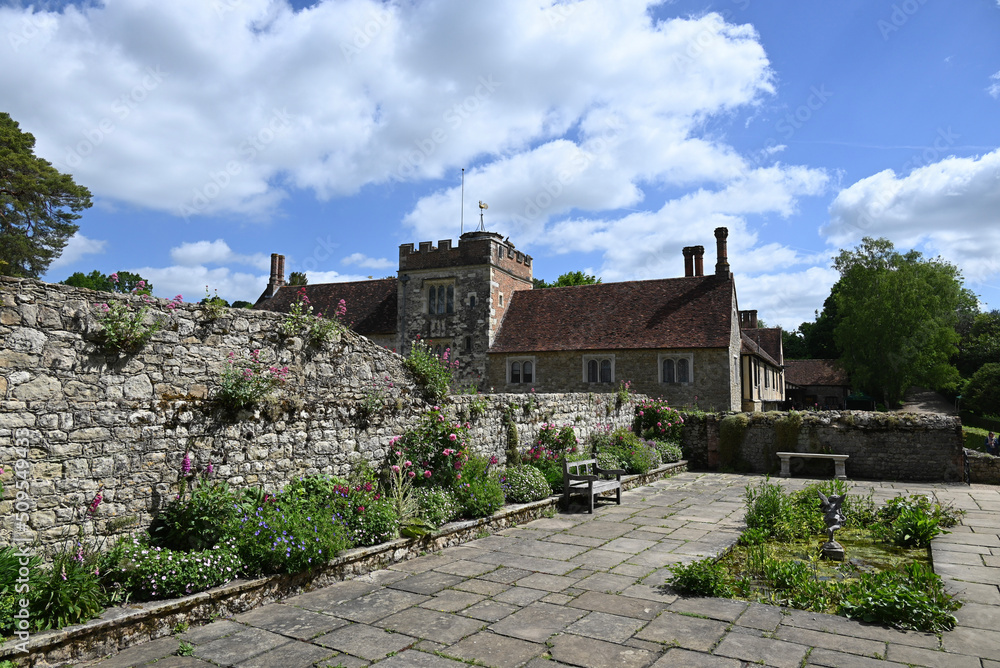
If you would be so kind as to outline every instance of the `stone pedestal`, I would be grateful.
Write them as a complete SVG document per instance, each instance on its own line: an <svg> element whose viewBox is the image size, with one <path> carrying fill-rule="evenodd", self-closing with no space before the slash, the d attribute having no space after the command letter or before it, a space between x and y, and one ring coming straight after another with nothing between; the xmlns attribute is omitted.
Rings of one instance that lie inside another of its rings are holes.
<svg viewBox="0 0 1000 668"><path fill-rule="evenodd" d="M845 552L843 546L836 541L827 541L822 547L823 556L828 559L838 561L843 561L845 558Z"/></svg>

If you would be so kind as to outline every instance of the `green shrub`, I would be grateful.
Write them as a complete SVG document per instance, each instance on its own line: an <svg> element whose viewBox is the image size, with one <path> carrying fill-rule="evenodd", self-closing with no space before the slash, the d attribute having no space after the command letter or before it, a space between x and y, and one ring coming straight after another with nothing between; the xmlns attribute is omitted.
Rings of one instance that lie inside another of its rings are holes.
<svg viewBox="0 0 1000 668"><path fill-rule="evenodd" d="M464 468L461 477L457 479L453 489L457 500L461 506L463 516L470 518L488 517L504 506L504 492L497 474L490 467L490 461L483 456L472 456Z"/></svg>
<svg viewBox="0 0 1000 668"><path fill-rule="evenodd" d="M348 525L350 532L348 537L354 546L370 546L386 542L397 537L398 533L399 518L391 501L378 494L360 495L356 493L352 498L355 511Z"/></svg>
<svg viewBox="0 0 1000 668"><path fill-rule="evenodd" d="M62 552L55 556L51 567L40 574L37 584L33 588L29 599L33 626L40 629L54 629L84 622L97 616L103 609L105 600L104 591L95 564L96 559L91 554L87 556L81 547L76 553Z"/></svg>
<svg viewBox="0 0 1000 668"><path fill-rule="evenodd" d="M652 443L644 441L631 431L623 427L614 431L609 436L599 435L592 440L593 448L598 456L602 468L621 468L631 474L644 474L660 465L660 456L658 451ZM613 461L618 462L617 466L608 466Z"/></svg>
<svg viewBox="0 0 1000 668"><path fill-rule="evenodd" d="M458 365L458 360L448 361L451 353L450 348L446 349L439 358L423 340L413 341L408 357L405 361L406 368L412 373L416 380L423 388L425 397L428 401L441 402L448 396L453 374Z"/></svg>
<svg viewBox="0 0 1000 668"><path fill-rule="evenodd" d="M43 572L41 566L41 559L33 555L28 558L26 563L23 567L28 569L27 582L18 582L22 565L18 549L14 547L2 547L0 551L0 636L6 637L12 635L15 630L16 621L13 616L20 610L19 602L32 592L36 591Z"/></svg>
<svg viewBox="0 0 1000 668"><path fill-rule="evenodd" d="M671 463L680 461L683 457L682 449L679 443L657 440L652 441L654 448L659 452L662 463Z"/></svg>
<svg viewBox="0 0 1000 668"><path fill-rule="evenodd" d="M929 569L918 564L912 564L901 570L861 574L858 580L847 585L838 612L850 618L893 626L898 628L937 633L954 628L957 620L951 613L962 605L945 592L942 580Z"/></svg>
<svg viewBox="0 0 1000 668"><path fill-rule="evenodd" d="M537 468L526 465L521 465L507 468L501 475L501 484L507 500L513 503L527 503L547 498L551 492L550 486L544 475Z"/></svg>
<svg viewBox="0 0 1000 668"><path fill-rule="evenodd" d="M741 413L724 417L719 424L719 453L720 467L736 467L743 461L742 454L742 447L749 421L745 414Z"/></svg>
<svg viewBox="0 0 1000 668"><path fill-rule="evenodd" d="M240 496L231 490L225 482L206 483L194 484L189 497L183 491L163 509L150 527L153 545L172 550L205 550L213 547L222 539L234 535L237 512L236 506Z"/></svg>
<svg viewBox="0 0 1000 668"><path fill-rule="evenodd" d="M419 509L419 515L428 522L438 527L458 517L461 511L461 506L450 489L435 487L420 487L413 490L414 497Z"/></svg>
<svg viewBox="0 0 1000 668"><path fill-rule="evenodd" d="M708 558L686 564L667 566L673 575L667 582L677 594L687 596L712 597L728 597L732 595L732 587L728 573L720 563L712 558Z"/></svg>
<svg viewBox="0 0 1000 668"><path fill-rule="evenodd" d="M679 411L668 406L667 402L662 399L655 400L647 399L635 407L635 415L632 426L633 432L645 439L676 442L680 442L684 420Z"/></svg>
<svg viewBox="0 0 1000 668"><path fill-rule="evenodd" d="M389 445L401 453L398 457L412 462L416 475L412 482L416 486L432 486L451 488L457 476L462 470L468 459L468 423L452 423L437 405L422 415L416 427L407 431L403 436L394 438Z"/></svg>
<svg viewBox="0 0 1000 668"><path fill-rule="evenodd" d="M572 426L557 427L554 423L542 423L535 444L519 457L522 462L537 469L542 473L552 490L556 492L561 491L563 482L563 462L567 457L571 458L578 454L578 441Z"/></svg>
<svg viewBox="0 0 1000 668"><path fill-rule="evenodd" d="M937 519L916 508L907 508L901 512L891 524L889 536L893 543L903 548L921 548L929 546L932 539L943 532Z"/></svg>
<svg viewBox="0 0 1000 668"><path fill-rule="evenodd" d="M255 406L287 380L288 367L269 366L260 359L260 350L253 350L248 356L242 353L238 359L234 352L230 352L214 395L214 401L226 410L235 411Z"/></svg>
<svg viewBox="0 0 1000 668"><path fill-rule="evenodd" d="M238 553L236 538L227 538L209 549L184 552L148 545L137 539L125 539L121 544L121 557L115 577L128 591L141 600L152 600L181 597L223 584L237 578L244 569L244 565Z"/></svg>

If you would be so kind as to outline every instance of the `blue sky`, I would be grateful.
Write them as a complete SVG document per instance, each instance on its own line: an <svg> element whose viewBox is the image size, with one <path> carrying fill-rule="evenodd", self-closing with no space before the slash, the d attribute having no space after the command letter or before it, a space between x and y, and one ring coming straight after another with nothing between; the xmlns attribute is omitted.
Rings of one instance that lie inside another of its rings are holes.
<svg viewBox="0 0 1000 668"><path fill-rule="evenodd" d="M756 308L766 322L793 329L820 308L837 276L830 258L868 234L954 262L988 309L1000 305L1000 0L849 0L833 3L750 0L429 2L234 0L110 0L84 3L8 3L0 8L0 106L37 138L36 152L92 190L96 204L80 219L80 232L44 278L56 282L76 271L136 270L154 283L156 295L197 301L209 288L229 300L254 300L266 283L270 253L285 254L287 271L306 271L312 283L394 275L399 244L459 237L461 221L461 168L465 168L465 229L478 224L478 200L489 203L485 224L534 257L536 277L550 279L578 268L612 281L683 275L682 246L704 244L708 269L715 265L713 228L726 225L741 308Z"/></svg>

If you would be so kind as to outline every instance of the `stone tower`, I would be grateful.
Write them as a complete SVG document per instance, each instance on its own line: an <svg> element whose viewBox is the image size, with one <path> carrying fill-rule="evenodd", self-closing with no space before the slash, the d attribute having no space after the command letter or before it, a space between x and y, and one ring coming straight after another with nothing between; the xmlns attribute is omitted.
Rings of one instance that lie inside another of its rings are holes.
<svg viewBox="0 0 1000 668"><path fill-rule="evenodd" d="M418 336L434 349L452 349L451 359L460 361L455 377L461 386L475 385L480 388L486 377L487 352L492 344L514 291L532 289L532 272L531 257L519 252L498 233L475 231L462 234L456 247L448 240L441 240L435 248L430 241L419 243L417 250L413 244L403 244L399 248L397 349L405 356Z"/></svg>

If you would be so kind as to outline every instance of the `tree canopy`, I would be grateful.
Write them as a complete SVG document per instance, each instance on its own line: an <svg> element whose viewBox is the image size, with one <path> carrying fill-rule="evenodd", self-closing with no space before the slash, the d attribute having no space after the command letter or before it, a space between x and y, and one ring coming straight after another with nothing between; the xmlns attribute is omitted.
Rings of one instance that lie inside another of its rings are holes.
<svg viewBox="0 0 1000 668"><path fill-rule="evenodd" d="M109 292L129 293L139 288L139 283L143 284L141 291L147 294L151 294L153 286L140 275L136 273L125 271L119 271L107 276L98 270L94 270L87 275L77 271L61 283L65 285Z"/></svg>
<svg viewBox="0 0 1000 668"><path fill-rule="evenodd" d="M91 206L91 194L87 188L75 184L71 176L62 174L47 161L34 155L35 138L29 133L23 132L9 114L0 111L0 273L15 276L37 278L46 271L51 262L60 255L68 240L79 228L72 222L80 217L79 212Z"/></svg>
<svg viewBox="0 0 1000 668"><path fill-rule="evenodd" d="M601 278L578 271L565 273L559 276L555 282L548 283L542 279L533 278L533 285L534 289L598 284L602 282Z"/></svg>
<svg viewBox="0 0 1000 668"><path fill-rule="evenodd" d="M831 294L839 317L833 332L835 345L841 352L841 359L854 384L868 393L882 398L887 405L897 405L907 387L917 384L938 388L953 386L959 381L958 371L950 363L959 339L955 329L959 311L971 294L962 287L961 275L955 266L939 258L924 259L920 253L912 250L904 254L897 252L889 240L866 237L856 249L842 251L835 259L835 267L841 275Z"/></svg>
<svg viewBox="0 0 1000 668"><path fill-rule="evenodd" d="M289 276L288 285L291 286L303 286L308 285L308 280L307 276L305 272L291 272Z"/></svg>

